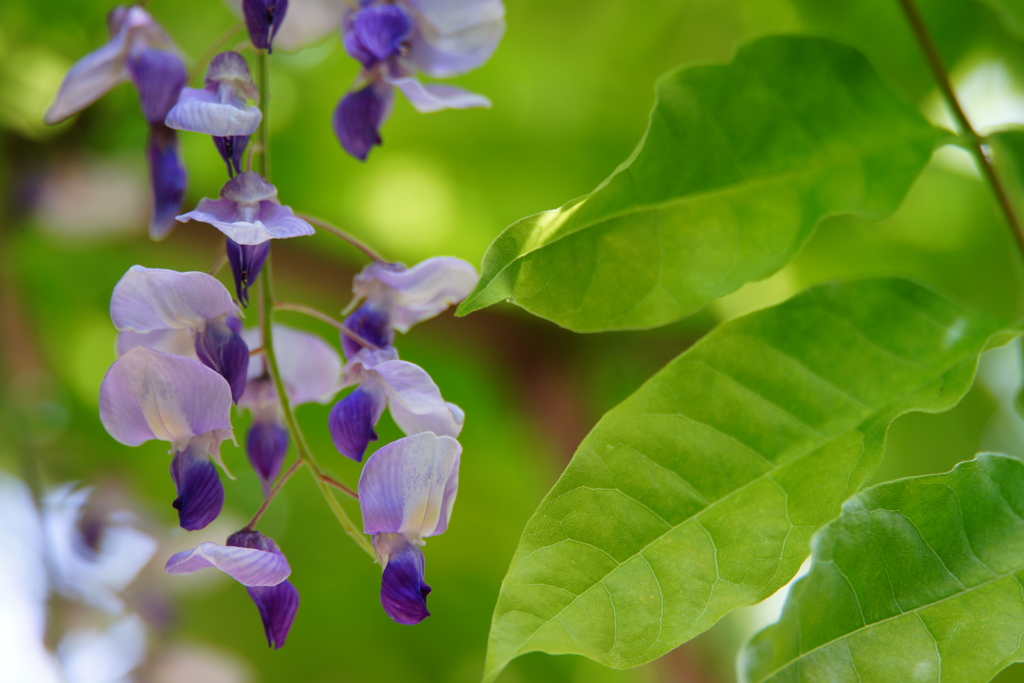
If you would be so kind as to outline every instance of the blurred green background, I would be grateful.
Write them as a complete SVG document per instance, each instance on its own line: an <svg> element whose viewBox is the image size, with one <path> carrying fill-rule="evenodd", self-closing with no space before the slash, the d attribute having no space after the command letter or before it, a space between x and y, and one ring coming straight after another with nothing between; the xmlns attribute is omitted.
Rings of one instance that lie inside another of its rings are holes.
<svg viewBox="0 0 1024 683"><path fill-rule="evenodd" d="M719 321L780 301L811 284L838 277L891 274L912 275L987 311L1024 315L1024 268L1006 228L965 153L942 149L894 216L879 224L839 216L824 223L795 262L771 279L748 286L686 321L648 332L576 336L505 305L457 320L449 312L398 340L402 356L427 368L448 399L467 409L460 493L450 530L426 546L432 617L417 627L396 626L379 609L379 570L343 535L307 475L297 476L271 508L261 526L288 554L303 603L285 649L268 651L255 609L240 586L226 579L164 581L158 570L170 551L222 537L241 526L261 503L261 490L240 449L226 444L223 457L233 473L221 523L188 537L176 530L166 450L156 442L131 450L108 438L97 418L97 387L113 356L115 334L106 312L112 287L130 265L205 271L216 254L220 234L204 224L184 224L163 244L145 238L148 193L143 151L146 130L133 89L123 85L72 121L47 129L40 121L68 66L104 42L107 0L4 0L0 9L0 302L1 392L5 401L0 466L35 481L100 483L129 495L151 531L165 540L147 584L167 593L171 613L153 633L154 653L197 642L231 659L240 681L369 682L468 682L478 680L498 586L528 516L597 418ZM810 32L836 37L863 50L890 85L940 123L944 119L928 73L892 0L652 0L643 4L621 0L507 0L507 35L489 64L455 82L493 99L494 109L419 115L401 98L383 132L385 142L364 165L343 154L330 129L330 113L357 73L335 36L298 54L273 55L272 168L283 203L336 223L406 264L444 253L478 263L489 241L511 222L588 192L626 158L643 133L657 75L683 62L727 60L739 42L767 33ZM983 358L981 379L961 405L947 415L909 415L894 424L879 480L946 470L984 448L1024 454L1023 426L1010 407L1020 376L1019 352L1010 346ZM924 0L920 3L975 122L982 128L1024 121L1024 44L995 11L975 0ZM744 609L658 662L627 672L609 671L579 658L530 655L515 661L500 681L640 682L734 680L734 652L767 611ZM345 306L359 254L328 234L274 245L278 295L336 314ZM220 0L154 0L148 6L189 56L196 58L237 19ZM223 165L207 137L185 133L181 139L191 181L185 208L216 194L225 178ZM353 485L360 467L335 453L325 428L329 406L305 406L299 414L313 450L334 475ZM338 344L330 327L283 312L279 321L319 332ZM385 417L381 444L399 436ZM247 419L238 416L235 433L243 437ZM159 679L149 665L138 678ZM1011 669L1000 680L1024 680Z"/></svg>

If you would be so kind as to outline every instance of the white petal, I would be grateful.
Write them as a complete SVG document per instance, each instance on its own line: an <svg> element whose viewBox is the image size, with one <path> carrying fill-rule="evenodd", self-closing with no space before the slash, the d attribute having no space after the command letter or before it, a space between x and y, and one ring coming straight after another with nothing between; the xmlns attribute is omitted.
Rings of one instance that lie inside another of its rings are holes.
<svg viewBox="0 0 1024 683"><path fill-rule="evenodd" d="M489 99L481 95L453 86L434 84L424 85L414 78L408 77L401 78L385 78L387 82L399 88L414 107L421 113L432 113L446 109L488 108L492 105Z"/></svg>
<svg viewBox="0 0 1024 683"><path fill-rule="evenodd" d="M392 324L395 329L404 333L414 325L435 316L451 305L462 301L474 288L478 279L475 269L468 262L452 257L433 257L405 270L396 271L373 264L366 267L355 279L353 289L355 297L360 298L372 295L376 280L394 291L393 301Z"/></svg>
<svg viewBox="0 0 1024 683"><path fill-rule="evenodd" d="M461 424L443 399L438 388L426 371L414 364L399 360L394 360L376 365L370 373L378 375L388 398L389 409L396 424L408 435L424 432L432 432L438 435L457 437L461 429Z"/></svg>
<svg viewBox="0 0 1024 683"><path fill-rule="evenodd" d="M164 122L169 128L200 133L219 137L250 135L256 131L262 119L262 113L258 107L248 105L241 107L220 102L217 95L204 89L193 89L187 88L182 91L177 104L170 110Z"/></svg>
<svg viewBox="0 0 1024 683"><path fill-rule="evenodd" d="M123 331L118 333L116 345L118 356L137 346L143 346L151 349L198 360L192 335L188 329L167 329L144 333L139 333L128 331Z"/></svg>
<svg viewBox="0 0 1024 683"><path fill-rule="evenodd" d="M504 32L504 8L501 0L404 0L418 16L418 32L413 38L410 55L420 70L433 77L444 78L464 73L480 66L493 54Z"/></svg>
<svg viewBox="0 0 1024 683"><path fill-rule="evenodd" d="M49 125L53 125L83 110L118 85L128 80L129 76L126 65L127 45L125 38L126 33L122 32L107 44L79 60L66 75L55 100L44 116L44 122Z"/></svg>

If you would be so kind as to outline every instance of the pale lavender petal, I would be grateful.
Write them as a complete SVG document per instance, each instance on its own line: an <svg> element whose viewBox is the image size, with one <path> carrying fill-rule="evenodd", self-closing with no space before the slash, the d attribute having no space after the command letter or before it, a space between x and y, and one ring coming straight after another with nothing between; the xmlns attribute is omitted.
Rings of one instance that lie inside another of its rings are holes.
<svg viewBox="0 0 1024 683"><path fill-rule="evenodd" d="M244 136L253 134L258 128L262 118L262 113L258 107L249 105L237 106L231 103L222 103L216 93L205 89L197 89L185 88L177 102L166 116L165 125L171 128L217 136Z"/></svg>
<svg viewBox="0 0 1024 683"><path fill-rule="evenodd" d="M224 497L224 489L216 468L205 451L204 444L193 441L184 451L176 453L172 460L170 471L177 490L177 497L171 505L178 511L180 527L189 531L202 530L218 517L223 507Z"/></svg>
<svg viewBox="0 0 1024 683"><path fill-rule="evenodd" d="M384 264L370 264L354 279L353 293L358 299L372 295L375 280L381 283L398 293L393 298L392 326L397 330L404 333L414 325L437 315L451 305L462 301L476 285L478 277L474 267L463 260L452 257L433 257L405 270L396 270Z"/></svg>
<svg viewBox="0 0 1024 683"><path fill-rule="evenodd" d="M142 333L165 329L202 328L207 321L235 311L236 307L230 294L216 278L201 272L180 272L164 269L151 269L136 265L131 268L116 285L111 300L111 319L117 329Z"/></svg>
<svg viewBox="0 0 1024 683"><path fill-rule="evenodd" d="M380 376L388 399L389 409L396 424L408 435L417 434L421 432L432 432L440 436L457 437L461 430L461 424L442 397L440 391L427 372L415 364L399 360L393 360L375 366L372 370Z"/></svg>
<svg viewBox="0 0 1024 683"><path fill-rule="evenodd" d="M281 376L293 405L299 405L312 402L326 403L339 389L342 365L339 353L319 336L280 325L274 325L274 338L277 349Z"/></svg>
<svg viewBox="0 0 1024 683"><path fill-rule="evenodd" d="M101 422L115 440L129 446L137 446L152 438L170 442L174 451L183 451L193 437L217 430L230 430L231 389L223 377L196 361L139 346L128 351L111 366L101 384L99 401Z"/></svg>
<svg viewBox="0 0 1024 683"><path fill-rule="evenodd" d="M444 78L464 73L478 67L488 60L495 50L504 32L504 8L501 0L404 0L418 16L418 31L411 41L410 56L421 71L433 77Z"/></svg>
<svg viewBox="0 0 1024 683"><path fill-rule="evenodd" d="M382 576L381 603L386 613L397 623L408 625L417 624L430 615L426 605L426 599L432 588L424 581L425 561L422 551L418 546L410 544L404 537L382 534L374 537L374 547L382 557L384 568Z"/></svg>
<svg viewBox="0 0 1024 683"><path fill-rule="evenodd" d="M414 78L409 77L388 78L387 82L399 88L417 111L421 113L432 113L446 109L489 108L491 104L490 100L485 97L454 86L435 84L424 85Z"/></svg>
<svg viewBox="0 0 1024 683"><path fill-rule="evenodd" d="M278 193L276 188L259 174L251 171L246 171L231 179L225 183L220 192L220 197L240 204L254 207L261 202L276 199Z"/></svg>
<svg viewBox="0 0 1024 683"><path fill-rule="evenodd" d="M224 87L227 88L224 99L231 99L242 101L246 98L256 100L259 96L259 90L253 81L247 62L241 54L229 51L217 54L210 62L204 78L205 87L213 91L217 91Z"/></svg>
<svg viewBox="0 0 1024 683"><path fill-rule="evenodd" d="M264 627L269 646L274 649L280 649L285 643L299 606L299 595L297 589L287 580L277 585L266 587L248 587L247 591L257 607Z"/></svg>
<svg viewBox="0 0 1024 683"><path fill-rule="evenodd" d="M364 532L368 534L389 533L401 533L413 542L442 532L447 526L457 487L457 481L449 487L449 481L456 476L462 447L455 439L445 436L437 436L429 432L403 438L382 447L372 454L364 467L358 485L359 501L363 516Z"/></svg>
<svg viewBox="0 0 1024 683"><path fill-rule="evenodd" d="M179 221L197 220L214 226L239 245L257 245L272 239L277 239L311 235L316 232L309 223L294 216L291 208L268 201L261 201L257 217L251 222L244 220L235 202L226 199L216 200L202 199L195 210L177 217Z"/></svg>
<svg viewBox="0 0 1024 683"><path fill-rule="evenodd" d="M154 350L198 360L195 351L194 342L189 329L165 329L146 333L139 333L128 331L118 332L116 347L118 357L136 346L143 346Z"/></svg>
<svg viewBox="0 0 1024 683"><path fill-rule="evenodd" d="M79 60L66 75L55 100L44 116L44 122L49 125L56 124L86 108L115 87L129 79L129 75L126 63L127 47L125 33L119 33L107 44Z"/></svg>
<svg viewBox="0 0 1024 683"><path fill-rule="evenodd" d="M253 548L225 546L207 542L194 549L175 554L168 561L165 568L166 573L174 575L190 574L202 569L212 567L222 571L246 586L275 586L286 580L291 571L286 559L282 554Z"/></svg>
<svg viewBox="0 0 1024 683"><path fill-rule="evenodd" d="M336 403L329 414L328 425L332 440L337 450L344 455L357 462L361 462L368 444L378 439L375 428L386 404L385 396L377 387L363 385Z"/></svg>

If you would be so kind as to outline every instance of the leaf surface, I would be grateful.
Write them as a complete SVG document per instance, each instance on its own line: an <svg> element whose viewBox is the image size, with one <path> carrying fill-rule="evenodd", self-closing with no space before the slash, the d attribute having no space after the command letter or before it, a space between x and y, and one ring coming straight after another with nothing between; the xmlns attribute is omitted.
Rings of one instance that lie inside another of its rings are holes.
<svg viewBox="0 0 1024 683"><path fill-rule="evenodd" d="M709 628L729 610L763 600L791 579L805 558L812 532L839 515L841 503L859 490L874 472L881 457L887 425L904 411L943 411L956 403L971 385L980 351L1002 324L973 313L914 283L885 279L812 288L786 303L723 324L656 374L633 395L604 416L580 446L571 463L528 522L501 589L492 622L485 678L492 681L510 660L529 651L582 654L607 666L625 668L649 662Z"/></svg>
<svg viewBox="0 0 1024 683"><path fill-rule="evenodd" d="M874 486L844 504L842 516L814 536L812 570L790 591L781 620L757 634L743 651L741 666L744 681L757 682L955 681L959 683L985 683L1006 665L1024 658L1024 463L1008 456L984 454L944 474L906 479Z"/></svg>
<svg viewBox="0 0 1024 683"><path fill-rule="evenodd" d="M535 314L577 331L650 328L682 318L747 282L766 278L787 264L824 216L849 213L880 219L893 212L926 162L942 133L885 87L863 56L852 49L826 39L795 36L771 36L742 47L731 64L686 67L662 77L646 136L629 160L593 192L556 210L528 217L510 226L492 243L484 257L480 283L458 310L463 315L506 298Z"/></svg>

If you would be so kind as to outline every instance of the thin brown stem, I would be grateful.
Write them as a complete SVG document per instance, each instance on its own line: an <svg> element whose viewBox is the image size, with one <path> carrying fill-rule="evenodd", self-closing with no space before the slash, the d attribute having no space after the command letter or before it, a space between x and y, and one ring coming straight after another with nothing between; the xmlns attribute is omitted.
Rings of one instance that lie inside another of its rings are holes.
<svg viewBox="0 0 1024 683"><path fill-rule="evenodd" d="M368 341L347 327L343 323L316 309L302 304L287 302L274 302L274 309L279 310L284 310L302 313L326 323L338 329L344 334L361 345L368 348L379 349L380 347Z"/></svg>
<svg viewBox="0 0 1024 683"><path fill-rule="evenodd" d="M955 120L958 132L965 141L983 176L990 186L1023 255L1024 253L1024 228L1014 209L1008 194L991 161L986 153L982 139L974 129L961 106L950 81L940 54L928 31L922 16L912 0L898 0L937 83L944 100Z"/></svg>
<svg viewBox="0 0 1024 683"><path fill-rule="evenodd" d="M250 357L251 357L255 356L264 352L264 348L263 346L259 346L259 347L250 350L249 353Z"/></svg>
<svg viewBox="0 0 1024 683"><path fill-rule="evenodd" d="M359 497L357 493L351 489L337 481L325 473L322 473L318 475L320 480L358 501Z"/></svg>
<svg viewBox="0 0 1024 683"><path fill-rule="evenodd" d="M238 20L216 39L196 63L188 74L188 82L191 83L201 76L206 66L213 58L231 39L236 34L244 27L244 20Z"/></svg>
<svg viewBox="0 0 1024 683"><path fill-rule="evenodd" d="M250 529L254 528L280 490L292 475L306 463L302 458L298 458L293 464L277 481L254 516L245 527Z"/></svg>
<svg viewBox="0 0 1024 683"><path fill-rule="evenodd" d="M353 236L343 230L324 220L307 214L298 214L298 217L303 219L311 224L335 235L347 242L361 251L373 261L382 263L386 261L367 245Z"/></svg>
<svg viewBox="0 0 1024 683"><path fill-rule="evenodd" d="M221 269L228 263L228 257L226 251L226 244L222 243L217 255L208 272L212 276L216 276Z"/></svg>

